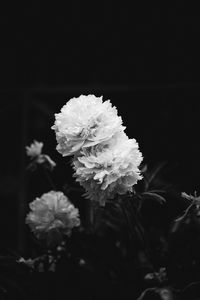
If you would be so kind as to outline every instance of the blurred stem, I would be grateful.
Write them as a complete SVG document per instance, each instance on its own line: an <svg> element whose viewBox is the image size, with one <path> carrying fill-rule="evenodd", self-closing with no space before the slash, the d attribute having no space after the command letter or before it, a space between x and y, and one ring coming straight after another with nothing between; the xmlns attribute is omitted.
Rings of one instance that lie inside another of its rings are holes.
<svg viewBox="0 0 200 300"><path fill-rule="evenodd" d="M127 224L131 232L132 236L132 239L134 237L135 233L133 228L132 223L130 219L126 210L126 206L125 208L122 202L121 205L122 203L121 207L123 214L125 218Z"/></svg>
<svg viewBox="0 0 200 300"><path fill-rule="evenodd" d="M57 190L55 185L50 175L49 174L49 173L42 164L42 169L44 174L47 179L47 180L49 183L52 189L55 191Z"/></svg>
<svg viewBox="0 0 200 300"><path fill-rule="evenodd" d="M94 205L92 201L90 201L89 214L89 222L91 227L93 228L94 222Z"/></svg>
<svg viewBox="0 0 200 300"><path fill-rule="evenodd" d="M87 200L86 203L86 227L90 232L94 231L95 227L95 221L97 205L95 202L90 200L91 199L85 199Z"/></svg>
<svg viewBox="0 0 200 300"><path fill-rule="evenodd" d="M141 243L145 255L148 261L150 262L149 248L148 243L145 237L144 230L139 219L137 215L138 213L134 208L131 202L130 203L130 199L124 199L124 201L121 201L120 199L120 206L125 217L126 221L131 233L133 241L135 236L140 242L140 245ZM130 219L130 215L131 213L131 217Z"/></svg>
<svg viewBox="0 0 200 300"><path fill-rule="evenodd" d="M141 225L141 221L139 220L138 211L135 210L130 200L131 199L127 199L127 203L129 207L128 208L129 212L130 210L134 218L135 222L135 226L138 230L142 238L143 243L146 244L146 242L144 232L143 226Z"/></svg>

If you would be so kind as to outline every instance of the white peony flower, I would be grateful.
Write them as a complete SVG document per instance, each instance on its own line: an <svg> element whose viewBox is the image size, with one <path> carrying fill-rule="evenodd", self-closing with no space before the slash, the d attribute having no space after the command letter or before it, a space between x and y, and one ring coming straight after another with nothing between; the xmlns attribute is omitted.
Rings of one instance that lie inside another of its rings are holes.
<svg viewBox="0 0 200 300"><path fill-rule="evenodd" d="M62 108L60 113L55 114L55 124L51 128L55 130L57 142L58 142L57 149L63 156L67 156L72 155L78 152L81 148L85 148L93 146L108 140L116 133L124 130L125 128L122 124L122 119L117 114L117 109L111 105L110 101L108 100L104 102L102 101L102 97L97 97L93 95L82 95L77 98L73 98L68 101Z"/></svg>
<svg viewBox="0 0 200 300"><path fill-rule="evenodd" d="M32 157L30 158L34 158L40 155L41 155L42 150L43 146L43 143L41 142L39 142L35 140L34 141L30 146L26 146L26 152L27 156Z"/></svg>
<svg viewBox="0 0 200 300"><path fill-rule="evenodd" d="M48 243L54 242L57 240L61 240L63 234L68 236L71 234L72 228L80 225L79 212L69 200L62 192L51 191L44 194L40 197L42 198L37 198L29 205L31 210L26 218L26 222L30 227L33 232L37 238L42 239L46 238Z"/></svg>
<svg viewBox="0 0 200 300"><path fill-rule="evenodd" d="M89 149L84 147L79 156L75 156L73 162L73 166L75 173L76 180L86 189L86 196L92 200L99 201L103 206L108 198L112 198L117 194L124 194L129 191L132 191L132 187L143 177L140 174L139 166L142 161L142 155L138 148L138 144L135 139L129 139L125 133L122 132L115 135L109 141L93 147Z"/></svg>

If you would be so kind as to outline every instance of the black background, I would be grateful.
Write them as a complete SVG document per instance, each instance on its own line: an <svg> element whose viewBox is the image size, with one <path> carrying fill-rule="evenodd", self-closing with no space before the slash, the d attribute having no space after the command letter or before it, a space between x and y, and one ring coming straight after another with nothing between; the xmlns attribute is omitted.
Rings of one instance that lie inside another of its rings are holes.
<svg viewBox="0 0 200 300"><path fill-rule="evenodd" d="M94 94L109 99L117 108L123 119L127 134L137 139L146 162L151 165L161 161L167 161L171 169L168 179L177 185L179 189L191 193L199 190L200 147L199 138L199 89L200 85L199 60L199 11L194 6L175 1L171 7L164 4L155 6L151 3L141 3L101 1L85 2L80 1L68 1L64 7L56 3L43 5L37 1L23 5L18 3L2 8L0 14L0 126L1 130L0 183L0 220L2 241L11 246L17 245L18 212L20 203L27 197L27 203L31 201L25 188L24 168L25 162L24 147L34 139L45 142L44 150L61 164L62 173L61 180L72 180L69 167L65 167L63 160L55 150L56 144L54 134L50 128L54 121L54 114L72 97L82 94ZM35 187L35 193L38 197L40 189Z"/></svg>

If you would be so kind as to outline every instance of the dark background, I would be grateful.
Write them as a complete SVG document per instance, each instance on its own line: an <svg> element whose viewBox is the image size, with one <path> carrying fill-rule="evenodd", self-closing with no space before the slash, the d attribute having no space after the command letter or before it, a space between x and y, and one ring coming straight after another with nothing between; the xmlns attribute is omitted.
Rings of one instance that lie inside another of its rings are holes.
<svg viewBox="0 0 200 300"><path fill-rule="evenodd" d="M27 175L24 171L26 162L24 147L34 139L45 142L44 151L61 164L60 182L71 179L71 172L55 149L56 143L54 133L50 128L54 121L54 114L72 97L82 94L94 94L109 99L117 107L127 129L128 135L137 139L146 162L151 165L158 162L167 161L170 170L167 179L177 185L179 189L191 193L199 190L200 147L199 138L199 91L200 85L199 56L199 11L194 7L185 5L183 1L173 3L172 8L163 4L154 7L152 3L147 4L142 2L138 4L127 2L96 1L90 2L78 1L67 1L66 6L49 3L45 6L36 1L23 6L18 3L1 9L0 16L0 115L1 140L0 173L0 216L1 242L10 247L16 247L19 237L17 233L24 221L20 212L26 210L27 203L31 201L27 187ZM35 196L39 196L40 187L35 186Z"/></svg>

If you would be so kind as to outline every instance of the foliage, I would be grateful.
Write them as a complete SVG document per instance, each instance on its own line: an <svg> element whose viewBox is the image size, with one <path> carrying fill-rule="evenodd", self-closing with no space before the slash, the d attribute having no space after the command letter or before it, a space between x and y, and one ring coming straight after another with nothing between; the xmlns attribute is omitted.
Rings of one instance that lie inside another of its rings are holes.
<svg viewBox="0 0 200 300"><path fill-rule="evenodd" d="M57 139L60 144L58 148L64 156L75 155L68 163L76 166L76 177L82 176L78 183L58 182L62 189L58 189L52 175L55 170L59 170L59 165L52 160L49 155L42 153L43 144L36 141L26 149L29 160L27 166L27 174L41 174L46 177L50 191L35 199L29 199L29 206L32 211L27 214L26 222L32 228L28 232L26 253L23 257L18 253L6 251L0 255L0 299L53 299L133 299L137 300L150 299L184 299L193 300L197 294L200 298L200 236L200 198L196 193L189 195L176 189L174 185L166 180L167 162L162 162L152 167L145 163L139 167L142 157L135 139L130 140L122 130L121 119L117 116L117 112L108 101L112 116L116 121L115 126L106 131L109 121L109 116L99 115L99 109L96 110L97 120L94 120L92 111L88 114L92 116L92 125L87 123L87 116L79 115L79 121L82 117L85 122L77 124L83 127L78 132L75 125L67 127L68 132L66 137L66 126L60 127L60 120L57 120L56 131ZM96 145L96 135L103 130L98 139L101 145ZM98 99L99 107L102 108L102 99ZM90 197L84 197L85 188ZM73 118L71 122L76 125L77 119ZM81 151L82 144L88 149ZM96 148L91 148L91 139ZM99 131L99 126L106 127ZM96 98L90 100L95 104ZM67 105L65 112L68 116ZM96 198L102 196L101 201ZM101 163L104 169L99 168ZM71 139L70 144L65 143ZM63 119L62 113L59 118Z"/></svg>

